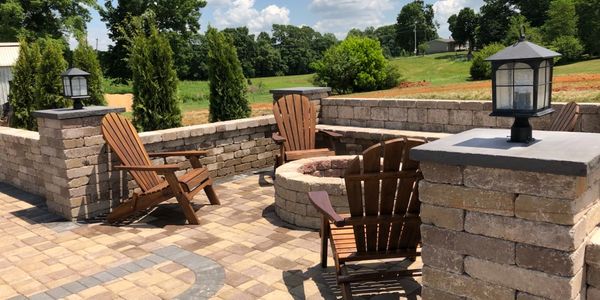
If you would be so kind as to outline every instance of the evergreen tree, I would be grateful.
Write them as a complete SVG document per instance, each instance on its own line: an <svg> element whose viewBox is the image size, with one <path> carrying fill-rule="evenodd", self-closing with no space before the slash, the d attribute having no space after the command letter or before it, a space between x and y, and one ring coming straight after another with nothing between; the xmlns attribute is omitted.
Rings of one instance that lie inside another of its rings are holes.
<svg viewBox="0 0 600 300"><path fill-rule="evenodd" d="M41 59L40 49L38 44L30 44L25 39L21 39L20 44L20 53L14 69L11 91L10 103L13 113L10 126L13 127L35 130L36 126L36 120L31 116L31 112L35 109L35 79Z"/></svg>
<svg viewBox="0 0 600 300"><path fill-rule="evenodd" d="M102 71L95 50L89 45L85 39L81 39L77 47L73 53L73 66L88 72L90 75L88 78L88 91L90 98L84 100L84 105L106 105L102 86L103 80Z"/></svg>
<svg viewBox="0 0 600 300"><path fill-rule="evenodd" d="M208 56L210 98L209 110L211 122L229 120L249 117L251 112L246 92L246 81L234 46L230 38L214 28L209 28L206 35L209 50Z"/></svg>
<svg viewBox="0 0 600 300"><path fill-rule="evenodd" d="M177 76L174 67L173 54L168 41L158 30L152 16L136 17L133 21L137 28L131 40L129 64L132 73L133 91L134 96L133 103L133 122L136 128L141 131L157 130L181 126L181 112L177 95Z"/></svg>
<svg viewBox="0 0 600 300"><path fill-rule="evenodd" d="M36 109L51 109L67 107L68 103L67 99L63 96L63 87L61 78L61 74L67 69L67 63L63 57L63 49L64 45L61 40L46 38L38 41L41 42L42 56L38 71L36 75Z"/></svg>

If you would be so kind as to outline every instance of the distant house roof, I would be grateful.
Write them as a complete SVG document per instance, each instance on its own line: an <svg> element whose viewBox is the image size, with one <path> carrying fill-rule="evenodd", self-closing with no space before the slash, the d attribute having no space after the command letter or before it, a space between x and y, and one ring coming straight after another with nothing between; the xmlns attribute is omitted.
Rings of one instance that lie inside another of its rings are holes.
<svg viewBox="0 0 600 300"><path fill-rule="evenodd" d="M0 67L13 66L15 65L19 55L19 43L0 43Z"/></svg>

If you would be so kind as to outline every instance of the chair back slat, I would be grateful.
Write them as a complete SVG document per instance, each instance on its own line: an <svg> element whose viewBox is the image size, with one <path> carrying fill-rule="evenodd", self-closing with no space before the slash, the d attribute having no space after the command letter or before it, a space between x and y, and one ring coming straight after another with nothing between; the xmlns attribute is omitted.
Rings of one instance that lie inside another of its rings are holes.
<svg viewBox="0 0 600 300"><path fill-rule="evenodd" d="M151 162L143 144L139 138L137 132L129 120L116 113L112 113L105 116L102 121L102 132L105 140L112 150L117 156L123 165L128 166L134 165L145 166L151 165ZM130 171L131 174L136 182L144 192L159 184L161 181L155 171Z"/></svg>
<svg viewBox="0 0 600 300"><path fill-rule="evenodd" d="M278 127L280 135L287 139L284 145L284 151L290 151L307 150L315 148L316 117L314 105L310 103L307 97L296 94L291 94L280 98L273 106L273 111Z"/></svg>
<svg viewBox="0 0 600 300"><path fill-rule="evenodd" d="M354 225L353 229L358 253L378 251L391 251L401 249L415 249L420 240L419 222L389 222L391 216L419 215L420 204L417 193L417 182L420 175L417 162L409 159L409 152L413 147L423 144L425 140L409 139L394 139L371 147L363 152L361 172L361 161L359 157L355 158L348 166L345 175L367 175L378 174L383 176L367 176L362 180L357 180L355 176L346 180L346 185L351 217L373 216L382 218L381 224ZM406 173L396 178L389 176L390 172Z"/></svg>
<svg viewBox="0 0 600 300"><path fill-rule="evenodd" d="M549 129L551 131L574 131L578 121L579 117L579 105L574 102L569 102L562 108L554 120Z"/></svg>

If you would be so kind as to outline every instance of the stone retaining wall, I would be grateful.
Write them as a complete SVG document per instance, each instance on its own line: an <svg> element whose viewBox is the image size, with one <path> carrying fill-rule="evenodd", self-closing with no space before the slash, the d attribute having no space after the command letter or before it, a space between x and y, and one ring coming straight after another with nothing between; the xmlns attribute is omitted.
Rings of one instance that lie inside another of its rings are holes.
<svg viewBox="0 0 600 300"><path fill-rule="evenodd" d="M487 127L494 128L510 128L513 122L513 118L489 117L493 104L489 101L422 100L400 99L366 99L344 98L323 98L321 102L321 124L405 130L456 133L473 128ZM580 103L581 118L576 131L593 132L600 132L600 103ZM536 130L543 130L549 127L556 113L539 118L530 118L532 125ZM557 111L561 109L564 103L557 103L552 105Z"/></svg>
<svg viewBox="0 0 600 300"><path fill-rule="evenodd" d="M36 195L44 195L43 180L40 174L42 169L45 168L45 163L42 159L39 144L39 134L36 132L5 127L0 127L0 181L5 182L26 191Z"/></svg>

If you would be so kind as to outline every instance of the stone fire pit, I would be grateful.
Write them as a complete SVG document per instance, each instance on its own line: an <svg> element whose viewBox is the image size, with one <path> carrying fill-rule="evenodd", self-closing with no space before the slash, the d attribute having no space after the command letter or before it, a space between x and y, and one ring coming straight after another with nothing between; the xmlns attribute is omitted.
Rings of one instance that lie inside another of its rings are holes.
<svg viewBox="0 0 600 300"><path fill-rule="evenodd" d="M277 169L275 184L275 202L277 215L284 221L298 226L316 229L320 228L320 218L321 214L313 207L308 198L308 192L313 191L328 191L334 209L339 213L346 213L349 211L347 201L345 183L342 177L349 162L357 156L349 155L347 156L338 156L311 158L303 159L287 163Z"/></svg>

